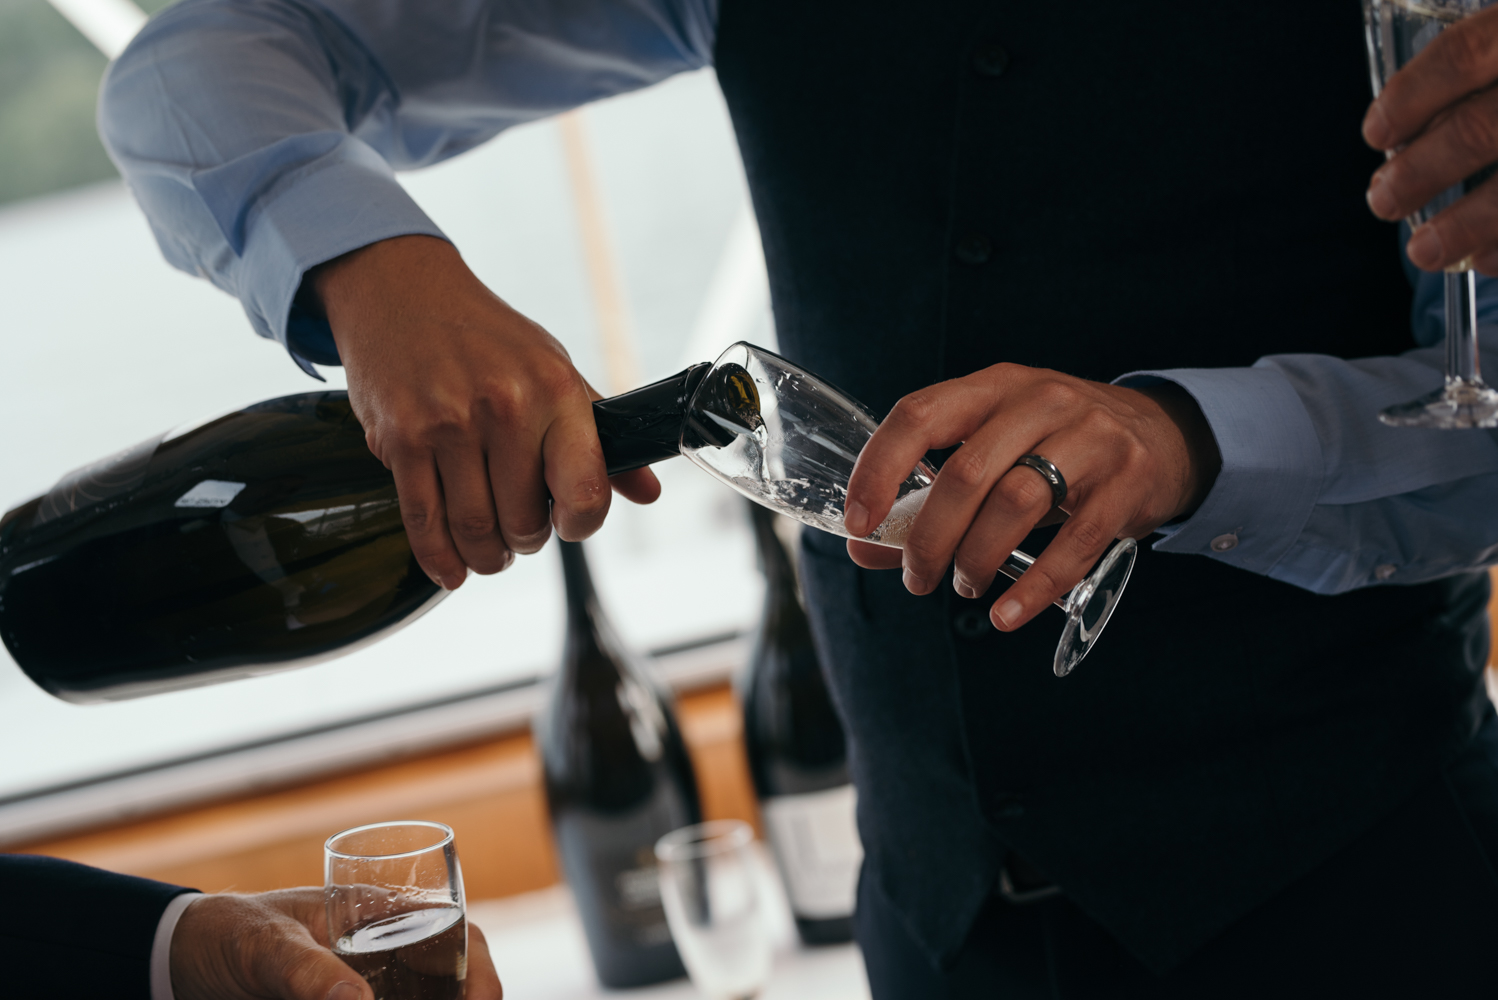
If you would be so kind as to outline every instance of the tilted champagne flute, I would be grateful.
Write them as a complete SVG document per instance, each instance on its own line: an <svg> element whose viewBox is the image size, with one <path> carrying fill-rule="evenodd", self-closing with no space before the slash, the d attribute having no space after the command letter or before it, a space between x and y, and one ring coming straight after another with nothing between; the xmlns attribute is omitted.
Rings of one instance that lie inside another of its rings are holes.
<svg viewBox="0 0 1498 1000"><path fill-rule="evenodd" d="M862 405L815 375L774 354L741 342L727 349L695 386L681 434L680 454L750 499L821 530L851 538L842 521L846 487L859 454L879 424ZM1085 657L1106 625L1126 585L1136 557L1136 541L1126 538L1115 544L1085 580L1057 605L1068 619L1052 665L1056 676L1066 676ZM938 473L923 460L902 484L890 514L864 541L900 548ZM1036 560L1018 549L1007 558L999 571L1016 581Z"/></svg>
<svg viewBox="0 0 1498 1000"><path fill-rule="evenodd" d="M1498 428L1498 393L1481 379L1479 363L1475 300L1475 276L1468 258L1445 269L1446 368L1444 386L1415 400L1383 409L1378 418L1387 425L1440 429ZM1389 79L1429 44L1446 27L1489 6L1498 0L1364 0L1365 25L1374 95L1376 99ZM1422 225L1488 178L1491 167L1439 194L1407 220L1412 228Z"/></svg>

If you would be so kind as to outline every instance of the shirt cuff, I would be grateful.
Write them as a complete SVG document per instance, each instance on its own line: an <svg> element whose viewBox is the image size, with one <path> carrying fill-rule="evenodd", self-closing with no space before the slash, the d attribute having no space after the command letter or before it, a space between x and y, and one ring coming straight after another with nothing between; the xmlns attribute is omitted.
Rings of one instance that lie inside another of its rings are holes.
<svg viewBox="0 0 1498 1000"><path fill-rule="evenodd" d="M1276 369L1256 368L1182 369L1133 372L1116 379L1114 383L1137 387L1166 381L1175 383L1192 396L1206 417L1222 456L1222 466L1215 483L1200 507L1186 520L1159 528L1164 537L1152 547L1160 552L1201 554L1258 574L1267 574L1298 539L1320 495L1325 463L1314 424L1290 382Z"/></svg>
<svg viewBox="0 0 1498 1000"><path fill-rule="evenodd" d="M170 957L172 936L182 915L189 905L204 894L189 892L178 895L170 901L160 917L153 942L150 960L150 1000L174 1000L170 974Z"/></svg>
<svg viewBox="0 0 1498 1000"><path fill-rule="evenodd" d="M285 344L295 361L311 374L310 360L328 363L327 351L311 342L301 351L296 337L288 335L288 322L304 273L317 265L374 242L406 235L427 235L446 240L446 236L405 191L384 159L364 142L349 137L327 155L281 179L275 189L262 198L247 220L237 293L256 332Z"/></svg>

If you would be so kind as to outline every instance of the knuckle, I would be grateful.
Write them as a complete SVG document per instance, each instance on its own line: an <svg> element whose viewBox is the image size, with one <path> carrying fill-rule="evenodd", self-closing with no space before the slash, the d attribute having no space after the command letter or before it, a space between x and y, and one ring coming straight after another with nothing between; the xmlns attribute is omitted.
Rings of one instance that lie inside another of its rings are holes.
<svg viewBox="0 0 1498 1000"><path fill-rule="evenodd" d="M492 421L500 425L509 425L515 423L528 409L529 400L525 391L518 383L509 380L490 384L481 391L480 405L485 415Z"/></svg>
<svg viewBox="0 0 1498 1000"><path fill-rule="evenodd" d="M1462 80L1480 79L1486 76L1491 60L1489 48L1482 32L1469 24L1460 22L1451 29L1442 33L1441 38L1444 59Z"/></svg>
<svg viewBox="0 0 1498 1000"><path fill-rule="evenodd" d="M484 541L494 536L496 528L496 520L492 515L479 513L463 514L451 519L449 523L452 532L459 540L473 542Z"/></svg>
<svg viewBox="0 0 1498 1000"><path fill-rule="evenodd" d="M1072 385L1070 381L1059 378L1050 378L1043 380L1037 387L1040 403L1054 409L1070 409L1078 403L1080 394L1076 386Z"/></svg>
<svg viewBox="0 0 1498 1000"><path fill-rule="evenodd" d="M1032 514L1042 506L1048 507L1052 498L1050 487L1038 473L1020 469L1004 477L994 489L992 496L1000 514L1016 517Z"/></svg>
<svg viewBox="0 0 1498 1000"><path fill-rule="evenodd" d="M921 427L931 422L937 414L937 402L933 394L923 390L900 398L891 412L889 419L900 425L910 427Z"/></svg>
<svg viewBox="0 0 1498 1000"><path fill-rule="evenodd" d="M904 549L907 563L911 563L923 567L935 565L943 561L944 553L940 552L936 541L923 532L913 534L905 540Z"/></svg>
<svg viewBox="0 0 1498 1000"><path fill-rule="evenodd" d="M424 535L440 528L443 520L440 510L433 505L422 502L405 501L400 504L402 521L408 533L415 535Z"/></svg>
<svg viewBox="0 0 1498 1000"><path fill-rule="evenodd" d="M536 394L542 399L553 402L575 395L586 396L575 368L562 355L554 355L550 363L544 364L536 374Z"/></svg>
<svg viewBox="0 0 1498 1000"><path fill-rule="evenodd" d="M965 448L958 450L943 464L940 475L964 492L976 491L986 485L989 477L989 463L986 456L973 449Z"/></svg>
<svg viewBox="0 0 1498 1000"><path fill-rule="evenodd" d="M1074 542L1078 548L1089 553L1100 549L1106 546L1112 537L1111 533L1095 520L1089 519L1073 518L1069 523Z"/></svg>
<svg viewBox="0 0 1498 1000"><path fill-rule="evenodd" d="M1468 104L1451 117L1449 124L1455 143L1464 150L1481 157L1489 157L1498 141L1498 129L1491 115Z"/></svg>
<svg viewBox="0 0 1498 1000"><path fill-rule="evenodd" d="M1034 583L1043 594L1055 596L1064 593L1070 589L1052 565L1038 562L1025 572L1023 578Z"/></svg>

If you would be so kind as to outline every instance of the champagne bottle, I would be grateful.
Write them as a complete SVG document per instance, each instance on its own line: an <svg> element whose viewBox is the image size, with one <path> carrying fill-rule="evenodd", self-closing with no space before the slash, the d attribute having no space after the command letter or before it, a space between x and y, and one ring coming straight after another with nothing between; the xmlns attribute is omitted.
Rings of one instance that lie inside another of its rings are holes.
<svg viewBox="0 0 1498 1000"><path fill-rule="evenodd" d="M548 701L536 721L535 734L542 759L548 805L564 873L575 897L598 978L608 988L644 985L678 977L685 971L671 937L662 905L653 846L664 833L702 821L693 769L670 706L645 667L632 659L600 609L581 543L560 542L567 599L567 628L562 664L552 680Z"/></svg>
<svg viewBox="0 0 1498 1000"><path fill-rule="evenodd" d="M304 393L263 402L193 428L156 437L64 476L51 490L0 517L0 638L25 673L52 694L74 702L114 700L307 664L351 651L413 621L446 595L421 570L409 549L391 473L370 452L344 391ZM610 475L677 455L687 402L711 365L701 364L653 385L594 404L594 415Z"/></svg>
<svg viewBox="0 0 1498 1000"><path fill-rule="evenodd" d="M749 506L766 587L764 611L751 656L739 680L747 755L770 844L782 877L801 939L808 945L850 941L857 880L863 854L855 823L855 797L848 770L845 738L822 673L793 568L774 526L778 515L757 504Z"/></svg>

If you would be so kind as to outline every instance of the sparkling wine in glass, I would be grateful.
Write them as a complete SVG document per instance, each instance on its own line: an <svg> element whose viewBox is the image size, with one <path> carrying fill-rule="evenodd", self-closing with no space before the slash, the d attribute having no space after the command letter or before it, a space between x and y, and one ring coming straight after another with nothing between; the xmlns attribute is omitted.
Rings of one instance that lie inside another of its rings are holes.
<svg viewBox="0 0 1498 1000"><path fill-rule="evenodd" d="M1446 361L1444 386L1420 398L1383 409L1378 418L1387 425L1441 429L1498 428L1498 392L1485 384L1480 374L1475 303L1475 277L1469 258L1447 268L1444 277L1445 293ZM1378 96L1390 78L1424 49L1445 27L1490 5L1498 0L1364 0L1365 25L1374 95ZM1439 194L1407 220L1412 229L1424 224L1488 178L1490 167Z"/></svg>
<svg viewBox="0 0 1498 1000"><path fill-rule="evenodd" d="M742 342L731 346L696 383L681 432L680 450L689 460L753 501L819 529L852 538L844 525L843 512L847 484L859 454L878 427L878 421L859 403L815 375L770 352ZM1052 664L1056 676L1066 676L1085 657L1108 622L1129 578L1138 551L1134 539L1121 539L1067 598L1055 602L1068 618ZM891 547L901 548L938 472L922 460L901 485L891 513L864 540ZM1015 549L998 569L1015 581L1035 562L1034 557Z"/></svg>
<svg viewBox="0 0 1498 1000"><path fill-rule="evenodd" d="M325 904L331 950L366 980L379 1000L461 1000L465 995L467 936L464 890L452 829L442 824L422 821L398 821L361 826L333 835L325 843Z"/></svg>

